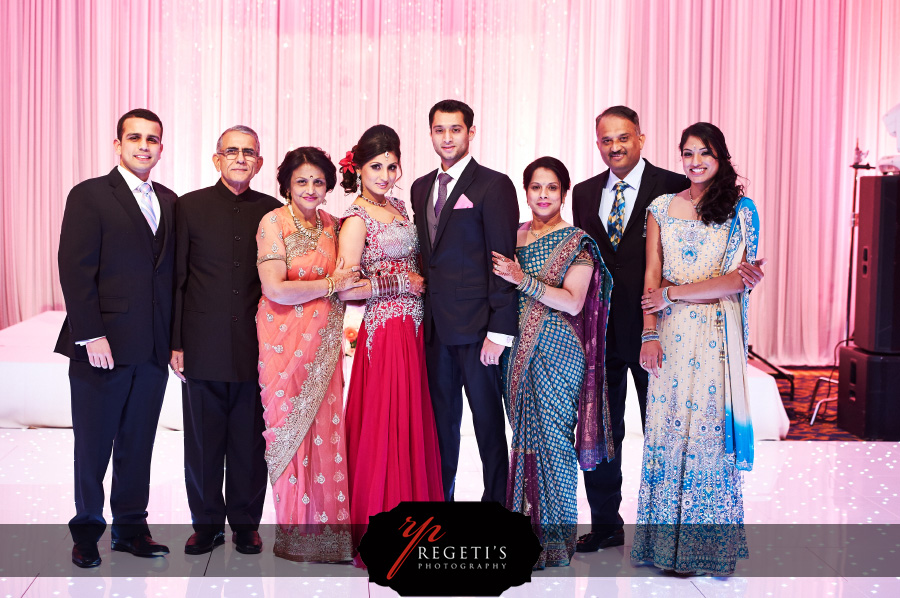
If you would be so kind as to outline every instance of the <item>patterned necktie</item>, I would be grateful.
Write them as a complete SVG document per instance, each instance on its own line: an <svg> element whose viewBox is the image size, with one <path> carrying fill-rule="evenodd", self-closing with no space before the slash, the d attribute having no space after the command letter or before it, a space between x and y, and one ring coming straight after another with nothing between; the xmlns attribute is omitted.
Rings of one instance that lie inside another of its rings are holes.
<svg viewBox="0 0 900 598"><path fill-rule="evenodd" d="M613 205L608 220L608 233L614 250L616 250L624 231L625 224L624 220L625 204L624 189L630 186L623 181L619 181L614 186L615 196Z"/></svg>
<svg viewBox="0 0 900 598"><path fill-rule="evenodd" d="M156 234L158 225L155 213L154 213L151 194L152 188L149 183L144 182L139 188L139 190L142 194L142 201L139 202L140 208L153 233Z"/></svg>
<svg viewBox="0 0 900 598"><path fill-rule="evenodd" d="M446 202L448 194L448 183L454 178L451 176L443 172L438 175L439 187L437 200L434 207L436 220L439 219L441 210Z"/></svg>

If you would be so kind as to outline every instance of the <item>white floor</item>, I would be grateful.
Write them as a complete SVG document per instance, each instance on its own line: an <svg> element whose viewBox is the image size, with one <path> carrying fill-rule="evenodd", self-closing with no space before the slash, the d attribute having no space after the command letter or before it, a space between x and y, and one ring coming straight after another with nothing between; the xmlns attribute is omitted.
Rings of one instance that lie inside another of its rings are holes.
<svg viewBox="0 0 900 598"><path fill-rule="evenodd" d="M900 524L900 477L897 466L900 443L758 442L756 469L744 477L746 523L865 523ZM134 556L109 552L107 540L100 542L104 563L89 576L65 577L65 568L45 568L37 578L0 577L0 598L25 596L118 597L182 596L196 598L218 596L395 596L392 591L367 582L365 577L335 577L345 565L315 565L302 577L260 577L233 564L231 542L203 557L186 557L182 551L183 538L172 538L170 559L194 558L191 577L126 577ZM738 596L900 596L900 578L844 578L837 575L838 558L833 549L804 548L792 557L821 566L824 578L673 578L647 571L648 577L591 578L590 565L598 559L622 564L623 571L632 571L628 558L630 538L624 546L589 555L576 555L571 577L552 576L554 572L537 572L532 583L503 594L516 597L553 595L582 597L671 596L711 597ZM0 430L0 523L66 523L73 511L71 429ZM149 524L190 522L183 484L181 432L159 430L154 452ZM633 434L626 438L624 453L625 484L621 511L627 523L634 523L641 447L640 438ZM463 438L458 500L477 500L481 495L480 463L472 435ZM49 549L59 563L66 563L69 540L60 537L59 544ZM590 522L583 487L579 488L579 522ZM268 500L263 523L274 523L272 503ZM276 560L269 548L258 558ZM62 570L59 577L44 576ZM168 566L161 558L160 568Z"/></svg>

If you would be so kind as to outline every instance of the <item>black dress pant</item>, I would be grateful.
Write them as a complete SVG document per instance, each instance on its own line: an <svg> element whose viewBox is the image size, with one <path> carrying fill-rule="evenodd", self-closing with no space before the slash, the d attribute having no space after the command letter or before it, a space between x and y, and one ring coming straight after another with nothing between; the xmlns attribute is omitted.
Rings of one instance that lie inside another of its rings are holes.
<svg viewBox="0 0 900 598"><path fill-rule="evenodd" d="M647 394L649 375L640 365L639 355L624 356L618 352L615 340L614 328L609 326L607 336L607 345L606 370L611 427L615 448L615 459L597 464L595 471L584 471L585 490L591 511L592 531L605 535L621 528L624 522L619 512L622 496L622 444L625 434L625 403L627 391L627 373L629 369L634 379L639 404L642 426L645 421Z"/></svg>
<svg viewBox="0 0 900 598"><path fill-rule="evenodd" d="M137 365L117 365L111 370L93 367L87 362L70 360L69 372L74 442L74 487L76 514L68 523L74 542L97 542L104 532L106 523L103 517L104 496L103 481L112 455L113 473L110 497L112 517L112 535L114 539L126 539L149 532L146 522L149 493L151 457L167 379L167 368L152 361Z"/></svg>
<svg viewBox="0 0 900 598"><path fill-rule="evenodd" d="M185 480L189 506L195 531L218 531L224 529L226 518L233 530L255 530L259 527L265 500L267 473L265 458L264 422L259 387L257 381L237 382L206 381L189 378L183 388L184 448Z"/></svg>
<svg viewBox="0 0 900 598"><path fill-rule="evenodd" d="M509 458L505 432L505 418L501 394L501 375L499 365L484 366L480 361L482 342L465 345L443 345L434 333L430 342L425 343L429 387L436 423L442 468L442 478L445 500L453 501L459 457L462 410L462 389L465 388L473 418L474 429L483 469L484 491L482 501L497 501L505 505Z"/></svg>

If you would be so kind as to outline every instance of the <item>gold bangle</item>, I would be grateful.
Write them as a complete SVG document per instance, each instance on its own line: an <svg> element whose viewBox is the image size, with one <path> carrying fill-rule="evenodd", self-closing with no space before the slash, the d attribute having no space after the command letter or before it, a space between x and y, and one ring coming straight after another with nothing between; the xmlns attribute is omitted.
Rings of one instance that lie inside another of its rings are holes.
<svg viewBox="0 0 900 598"><path fill-rule="evenodd" d="M325 277L326 283L327 281L328 288L325 295L326 298L331 296L334 292L335 286L334 282L330 275L326 275Z"/></svg>

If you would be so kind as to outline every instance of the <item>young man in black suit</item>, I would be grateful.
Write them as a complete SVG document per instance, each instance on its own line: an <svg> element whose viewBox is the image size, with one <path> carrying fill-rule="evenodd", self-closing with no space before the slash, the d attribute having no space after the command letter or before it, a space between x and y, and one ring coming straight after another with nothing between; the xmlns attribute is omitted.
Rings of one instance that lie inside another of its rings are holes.
<svg viewBox="0 0 900 598"><path fill-rule="evenodd" d="M149 182L149 174L161 156L163 126L158 116L146 109L135 109L119 119L114 147L120 162L108 175L84 181L71 190L65 207L58 254L60 281L68 313L54 350L71 358L69 371L73 423L76 514L69 523L74 543L71 560L79 567L95 567L101 563L97 543L105 529L103 479L112 454L113 475L110 504L113 513L111 549L146 557L166 555L169 548L154 542L146 525L151 456L167 379L172 311L175 194L160 184Z"/></svg>
<svg viewBox="0 0 900 598"><path fill-rule="evenodd" d="M573 222L597 241L605 264L612 274L614 283L608 320L606 365L611 427L615 445L615 459L597 464L595 471L584 471L585 488L591 510L592 532L579 538L576 551L587 552L624 543L623 520L619 514L622 481L621 452L625 431L624 421L627 371L631 371L636 386L642 423L645 419L648 374L639 364L643 318L641 300L646 262L644 228L646 210L656 197L685 190L690 184L686 177L654 166L640 156L644 141L637 113L626 106L613 106L602 112L596 119L597 145L603 160L609 169L575 186L573 190Z"/></svg>
<svg viewBox="0 0 900 598"><path fill-rule="evenodd" d="M422 253L423 273L427 281L424 317L426 362L442 463L442 480L446 500L453 500L459 455L463 386L468 398L483 468L484 491L482 500L505 502L508 457L502 401L499 356L517 333L518 319L515 286L492 274L492 250L509 257L514 253L519 212L514 184L507 176L479 165L469 154L469 144L475 134L474 113L467 104L454 100L444 100L435 105L429 113L430 137L441 162L440 168L414 181L410 194Z"/></svg>
<svg viewBox="0 0 900 598"><path fill-rule="evenodd" d="M176 280L171 365L178 376L186 382L183 391L185 480L194 531L184 547L187 554L203 554L223 543L226 517L233 531L232 539L238 552L254 555L263 549L258 532L266 491L264 424L257 369L258 351L255 316L262 289L256 266L256 235L262 216L284 204L275 198L248 188L263 163L257 134L247 126L235 126L221 133L212 160L221 177L215 185L181 196L176 207Z"/></svg>

